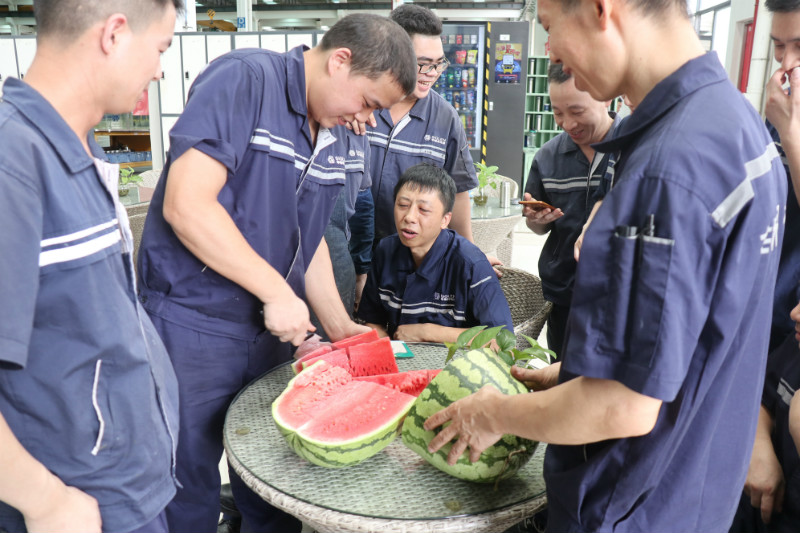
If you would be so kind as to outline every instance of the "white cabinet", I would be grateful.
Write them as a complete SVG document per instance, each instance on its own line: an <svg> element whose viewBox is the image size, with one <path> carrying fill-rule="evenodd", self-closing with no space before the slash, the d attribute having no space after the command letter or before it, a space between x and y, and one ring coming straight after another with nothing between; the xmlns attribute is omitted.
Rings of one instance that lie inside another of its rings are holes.
<svg viewBox="0 0 800 533"><path fill-rule="evenodd" d="M314 41L314 37L312 33L288 33L287 36L287 49L290 50L300 45L305 45L310 48L314 46L313 41Z"/></svg>
<svg viewBox="0 0 800 533"><path fill-rule="evenodd" d="M261 48L281 53L286 52L286 35L282 33L278 34L271 33L273 34L265 34L261 35Z"/></svg>
<svg viewBox="0 0 800 533"><path fill-rule="evenodd" d="M23 79L33 60L36 50L36 41L34 37L18 37L16 40L16 48L18 65L19 77Z"/></svg>
<svg viewBox="0 0 800 533"><path fill-rule="evenodd" d="M183 74L181 64L181 49L180 42L176 40L173 44L161 57L162 71L162 77L159 83L160 100L161 110L161 114L179 114L182 112L184 103L183 88Z"/></svg>
<svg viewBox="0 0 800 533"><path fill-rule="evenodd" d="M222 35L210 35L206 36L207 58L209 63L218 57L232 50L232 40L230 35L224 34Z"/></svg>
<svg viewBox="0 0 800 533"><path fill-rule="evenodd" d="M242 48L260 48L260 40L258 34L236 34L234 37L235 48L239 49Z"/></svg>
<svg viewBox="0 0 800 533"><path fill-rule="evenodd" d="M13 39L9 38L0 39L0 97L2 94L2 84L10 77L18 77L17 63L16 58L15 44Z"/></svg>
<svg viewBox="0 0 800 533"><path fill-rule="evenodd" d="M191 85L207 63L206 48L206 38L202 35L180 35L183 64L183 83L184 105Z"/></svg>

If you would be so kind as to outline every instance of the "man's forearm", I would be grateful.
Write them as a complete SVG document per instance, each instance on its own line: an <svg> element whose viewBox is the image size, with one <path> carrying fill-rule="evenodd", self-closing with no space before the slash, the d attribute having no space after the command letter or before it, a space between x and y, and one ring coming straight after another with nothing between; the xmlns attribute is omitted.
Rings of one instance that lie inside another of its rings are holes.
<svg viewBox="0 0 800 533"><path fill-rule="evenodd" d="M456 194L453 208L451 221L449 227L471 242L474 242L473 237L471 223L471 208L469 194L467 190Z"/></svg>
<svg viewBox="0 0 800 533"><path fill-rule="evenodd" d="M323 237L306 272L305 278L306 286L306 294L308 301L326 333L334 341L342 339L348 335L352 321L345 308L337 289L327 244Z"/></svg>
<svg viewBox="0 0 800 533"><path fill-rule="evenodd" d="M498 425L498 431L517 435L534 440L556 444L577 445L610 439L640 436L649 433L655 425L662 402L635 392L616 381L580 377L540 392L533 392L525 395L503 396L492 406Z"/></svg>

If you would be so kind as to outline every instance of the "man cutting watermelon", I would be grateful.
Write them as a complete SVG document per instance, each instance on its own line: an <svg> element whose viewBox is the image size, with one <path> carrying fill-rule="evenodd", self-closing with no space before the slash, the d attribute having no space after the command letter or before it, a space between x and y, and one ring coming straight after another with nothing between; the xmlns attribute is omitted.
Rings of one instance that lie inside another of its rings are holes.
<svg viewBox="0 0 800 533"><path fill-rule="evenodd" d="M688 17L685 0L539 0L536 14L550 35L551 60L573 74L577 88L602 101L626 93L637 108L610 140L593 145L599 152L620 151L615 180L585 235L578 265L562 360L558 367L538 372L513 369L516 378L550 386L543 391L506 397L489 385L431 416L424 425L428 431L450 421L428 445L432 451L457 438L448 459L452 464L467 449L473 462L505 432L548 443L544 469L548 501L548 530L562 532L727 532L745 479L758 417L775 283L786 211L786 178L778 153L758 114L733 86L714 52L706 53Z"/></svg>

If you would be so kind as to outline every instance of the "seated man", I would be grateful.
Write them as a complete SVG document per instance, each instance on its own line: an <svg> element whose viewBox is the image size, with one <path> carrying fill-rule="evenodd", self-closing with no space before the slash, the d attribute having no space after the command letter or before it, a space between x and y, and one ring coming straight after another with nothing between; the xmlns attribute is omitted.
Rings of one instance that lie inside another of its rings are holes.
<svg viewBox="0 0 800 533"><path fill-rule="evenodd" d="M477 325L504 326L513 331L511 316L507 301L486 256L473 244L447 227L450 221L456 193L455 183L444 169L426 164L417 164L403 173L394 189L394 216L397 233L381 240L376 250L357 315L381 333L404 341L455 342L460 333Z"/></svg>

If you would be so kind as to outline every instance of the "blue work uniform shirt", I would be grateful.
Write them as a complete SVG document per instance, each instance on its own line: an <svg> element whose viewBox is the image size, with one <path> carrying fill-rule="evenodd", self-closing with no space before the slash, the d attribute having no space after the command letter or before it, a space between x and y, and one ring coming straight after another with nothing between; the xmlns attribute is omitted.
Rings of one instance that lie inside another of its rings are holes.
<svg viewBox="0 0 800 533"><path fill-rule="evenodd" d="M375 207L375 241L396 232L393 215L394 203L394 187L405 170L417 164L428 163L445 170L455 181L457 194L478 187L477 176L462 123L455 109L438 93L431 91L428 96L416 101L407 115L394 125L389 109L382 109L376 116L377 127L368 129L372 178L372 191Z"/></svg>
<svg viewBox="0 0 800 533"><path fill-rule="evenodd" d="M546 143L537 152L531 167L525 189L532 197L561 209L564 215L550 224L549 232L539 258L538 269L545 298L558 305L569 306L572 294L576 264L573 249L594 204L594 194L605 174L610 155L597 152L595 161L591 164L581 149L571 138L567 132L563 132ZM620 119L612 112L613 121L603 140L610 139Z"/></svg>
<svg viewBox="0 0 800 533"><path fill-rule="evenodd" d="M513 326L509 306L495 274L485 255L473 244L452 230L446 229L440 233L417 270L409 248L403 245L396 234L385 238L378 244L356 316L370 323L387 326L387 332L393 337L399 325L429 323L458 328L470 328L478 325L505 326L513 333Z"/></svg>
<svg viewBox="0 0 800 533"><path fill-rule="evenodd" d="M86 492L98 501L104 532L130 531L151 522L175 494L174 452L177 441L177 383L168 356L147 315L137 303L131 254L133 242L125 211L117 199L118 166L93 159L60 115L39 93L23 82L13 78L6 81L0 109L0 178L4 186L0 199L0 251L0 410L22 447L65 483ZM15 531L24 529L21 513L0 502L0 528ZM89 143L97 159L104 153L90 136Z"/></svg>
<svg viewBox="0 0 800 533"><path fill-rule="evenodd" d="M775 290L775 298L772 317L772 329L770 343L770 349L776 348L788 334L794 331L795 325L789 315L791 311L800 301L800 210L793 186L786 157L781 144L779 134L773 125L767 121L766 125L781 157L787 177L786 227L795 229L786 233L783 240Z"/></svg>
<svg viewBox="0 0 800 533"><path fill-rule="evenodd" d="M653 430L641 437L609 440L581 446L549 445L544 472L548 491L548 527L556 531L651 531L656 532L728 531L745 479L755 431L763 381L773 292L785 216L786 178L776 150L758 114L731 83L713 51L688 62L655 86L611 141L596 146L603 152L621 150L622 158L616 163L616 182L587 230L578 267L559 382L581 376L618 381L636 392L664 401ZM641 237L626 236L626 227L637 227ZM653 231L644 231L652 214Z"/></svg>
<svg viewBox="0 0 800 533"><path fill-rule="evenodd" d="M250 246L283 276L300 298L305 294L304 276L323 235L337 198L345 182L345 170L349 153L345 128L319 129L314 147L308 126L303 46L283 54L257 49L236 50L213 61L198 77L192 86L185 110L170 133L171 146L166 166L152 199L139 253L140 292L143 304L149 312L192 329L242 339L252 339L263 331L262 303L244 288L208 268L183 245L162 216L164 195L171 164L192 147L224 164L229 176L218 198Z"/></svg>
<svg viewBox="0 0 800 533"><path fill-rule="evenodd" d="M780 516L773 516L772 527L776 526L775 522L779 521L785 526L777 529L784 531L800 531L800 456L789 429L789 411L792 397L800 387L800 348L793 332L787 336L782 344L768 356L766 376L761 404L773 415L774 425L771 436L774 450L783 471L785 486L783 506ZM788 529L786 525L794 526Z"/></svg>

